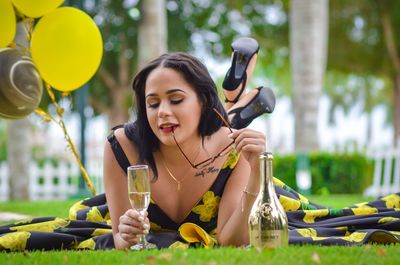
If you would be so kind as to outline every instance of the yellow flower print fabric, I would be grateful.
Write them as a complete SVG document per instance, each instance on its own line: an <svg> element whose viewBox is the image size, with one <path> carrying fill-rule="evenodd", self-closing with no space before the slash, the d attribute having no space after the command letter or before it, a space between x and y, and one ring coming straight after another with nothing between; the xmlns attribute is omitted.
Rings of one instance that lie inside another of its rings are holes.
<svg viewBox="0 0 400 265"><path fill-rule="evenodd" d="M228 156L222 167L222 169L224 169L228 168L233 169L236 165L240 157L240 153L237 152L236 149L234 149L230 152L229 152Z"/></svg>
<svg viewBox="0 0 400 265"><path fill-rule="evenodd" d="M26 224L18 226L15 226L9 229L12 231L21 231L42 232L53 232L58 229L61 228L66 227L69 223L69 221L64 219L58 218L54 218L56 219L44 222L31 224Z"/></svg>
<svg viewBox="0 0 400 265"><path fill-rule="evenodd" d="M275 189L279 199L286 212L289 224L289 244L296 244L340 245L357 245L371 243L400 243L400 193L387 195L370 202L364 202L340 209L327 207L310 202L307 198L298 193L286 185L278 179L274 178Z"/></svg>
<svg viewBox="0 0 400 265"><path fill-rule="evenodd" d="M110 249L114 247L112 237L112 232L109 218L109 214L104 194L99 195L85 200L80 201L72 206L69 211L70 219L47 217L24 220L2 226L0 226L0 251L47 250L76 249Z"/></svg>
<svg viewBox="0 0 400 265"><path fill-rule="evenodd" d="M0 250L21 251L26 249L27 240L31 235L31 233L24 231L22 232L16 232L8 233L0 237Z"/></svg>
<svg viewBox="0 0 400 265"><path fill-rule="evenodd" d="M398 194L393 194L386 196L381 199L386 202L386 207L389 208L400 209L400 195Z"/></svg>
<svg viewBox="0 0 400 265"><path fill-rule="evenodd" d="M220 199L222 199L218 196L214 196L216 195L211 191L208 191L203 195L202 200L203 204L197 205L197 206L193 208L193 212L198 214L200 215L199 219L203 222L206 222L210 221L213 217L216 217L218 211Z"/></svg>
<svg viewBox="0 0 400 265"><path fill-rule="evenodd" d="M370 243L400 243L400 212L396 199L400 198L399 194L388 195L371 202L362 203L340 209L325 207L300 198L299 194L285 185L275 186L280 201L285 208L290 227L289 234L290 244L347 245L358 245ZM74 220L57 218L38 218L18 222L0 227L0 250L11 251L36 250L71 249L82 250L113 249L112 232L104 194L82 201L82 206L73 205L74 209L80 208L74 215L78 218ZM223 182L216 181L210 189L202 197L198 204L194 206L187 218L181 223L174 223L164 215L163 218L156 218L154 214L162 217L161 211L150 211L151 229L147 239L161 247L184 249L191 247L211 248L218 245L216 231L219 204L223 190ZM156 202L153 201L153 207L157 208Z"/></svg>

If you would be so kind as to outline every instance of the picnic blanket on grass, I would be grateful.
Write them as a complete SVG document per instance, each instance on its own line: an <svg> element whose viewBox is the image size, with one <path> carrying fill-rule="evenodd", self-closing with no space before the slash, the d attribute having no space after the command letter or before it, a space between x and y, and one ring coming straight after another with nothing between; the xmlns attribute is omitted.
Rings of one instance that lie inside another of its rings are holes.
<svg viewBox="0 0 400 265"><path fill-rule="evenodd" d="M380 197L370 202L363 202L341 209L322 206L311 202L306 198L275 178L274 183L279 199L285 210L289 221L289 244L347 245L360 245L370 243L400 243L400 192ZM22 221L0 227L0 250L5 251L81 249L114 249L114 244L112 235L110 218L105 195L101 194L78 202L70 208L68 219L51 217L34 219ZM179 248L196 247L208 247L218 246L215 234L206 233L200 226L193 223L185 223L176 231L167 231L151 229L147 239L161 247Z"/></svg>

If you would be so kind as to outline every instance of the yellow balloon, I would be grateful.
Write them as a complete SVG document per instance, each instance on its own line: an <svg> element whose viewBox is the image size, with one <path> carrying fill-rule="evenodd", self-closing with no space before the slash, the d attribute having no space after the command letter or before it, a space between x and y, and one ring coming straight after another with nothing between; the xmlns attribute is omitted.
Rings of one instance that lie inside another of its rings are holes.
<svg viewBox="0 0 400 265"><path fill-rule="evenodd" d="M101 35L99 29L90 16L78 9L70 7L61 7L46 15L40 19L32 33L31 48L32 58L36 65L43 79L53 87L58 90L67 92L77 89L87 82L96 72L100 64L103 51L103 44Z"/></svg>
<svg viewBox="0 0 400 265"><path fill-rule="evenodd" d="M11 0L0 0L0 30L1 28L0 37L0 48L8 46L12 41L14 38L16 31L16 19L15 15L14 10L10 1Z"/></svg>
<svg viewBox="0 0 400 265"><path fill-rule="evenodd" d="M14 5L20 12L26 16L34 18L40 17L52 11L61 5L64 1L65 0L11 0Z"/></svg>

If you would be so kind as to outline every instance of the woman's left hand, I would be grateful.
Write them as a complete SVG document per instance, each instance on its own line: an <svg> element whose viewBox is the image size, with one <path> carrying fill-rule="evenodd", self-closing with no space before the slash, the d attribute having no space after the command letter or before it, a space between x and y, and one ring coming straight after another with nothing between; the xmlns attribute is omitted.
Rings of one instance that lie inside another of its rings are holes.
<svg viewBox="0 0 400 265"><path fill-rule="evenodd" d="M262 133L258 131L246 128L242 129L236 130L231 134L229 136L230 138L235 139L237 152L241 152L241 156L243 156L249 163L252 168L259 167L259 158L260 154L266 150L266 136Z"/></svg>

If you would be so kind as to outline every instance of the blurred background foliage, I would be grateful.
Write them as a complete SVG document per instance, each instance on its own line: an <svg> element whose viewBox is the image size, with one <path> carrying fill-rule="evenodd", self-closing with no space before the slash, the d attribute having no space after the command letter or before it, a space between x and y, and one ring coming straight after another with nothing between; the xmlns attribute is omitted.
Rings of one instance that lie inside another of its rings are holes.
<svg viewBox="0 0 400 265"><path fill-rule="evenodd" d="M236 38L249 35L257 39L261 47L254 78L259 83L271 85L278 96L292 96L289 51L289 14L290 0L229 1L225 0L166 0L168 28L168 50L193 52L218 61L228 61L231 55L230 44ZM332 102L330 114L339 107L346 112L357 102L362 102L365 113L370 113L374 107L379 105L386 107L388 125L393 124L394 94L393 67L384 39L380 10L387 10L394 29L400 27L400 3L396 1L354 0L329 1L329 35L327 69L323 92ZM141 17L141 1L135 0L116 1L104 0L86 0L82 6L96 21L103 34L105 51L101 68L91 82L89 101L96 113L110 113L110 123L114 124L121 120L114 115L117 111L113 110L122 104L124 108L120 110L126 113L132 103L129 84L118 84L118 75L125 71L132 77L137 70L138 47L137 46L138 24ZM123 90L123 97L114 97L117 90ZM395 34L395 42L400 44L400 34ZM114 82L106 82L106 76L114 78ZM118 114L127 119L126 114ZM329 120L334 123L334 117ZM121 64L124 59L127 63Z"/></svg>

